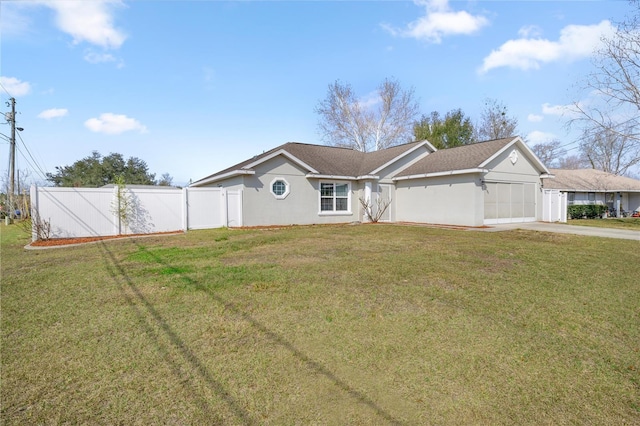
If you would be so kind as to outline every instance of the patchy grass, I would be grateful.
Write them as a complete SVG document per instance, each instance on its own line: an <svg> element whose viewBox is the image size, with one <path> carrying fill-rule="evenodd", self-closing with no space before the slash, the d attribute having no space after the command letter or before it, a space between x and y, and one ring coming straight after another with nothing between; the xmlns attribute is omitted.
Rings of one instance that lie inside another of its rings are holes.
<svg viewBox="0 0 640 426"><path fill-rule="evenodd" d="M2 282L1 293L1 424L503 424L640 424L640 257L637 242L522 231L491 233L386 225L297 227L275 230L224 230L192 231L185 235L103 242L80 247L35 251L21 249L28 241L11 227L1 227Z"/></svg>
<svg viewBox="0 0 640 426"><path fill-rule="evenodd" d="M578 219L568 220L567 224L574 225L596 227L611 228L635 230L640 230L640 218L609 218L605 219Z"/></svg>

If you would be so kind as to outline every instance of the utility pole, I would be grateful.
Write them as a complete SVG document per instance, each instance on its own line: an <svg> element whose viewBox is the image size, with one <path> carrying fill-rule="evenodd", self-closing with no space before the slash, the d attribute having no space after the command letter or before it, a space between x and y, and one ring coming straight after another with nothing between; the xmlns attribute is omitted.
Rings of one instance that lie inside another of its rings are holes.
<svg viewBox="0 0 640 426"><path fill-rule="evenodd" d="M15 110L15 98L10 98L11 104L11 128L10 151L10 161L9 192L8 196L9 206L9 215L10 219L13 219L15 214L14 200L15 180L15 146L16 142L15 137L16 128L15 124L16 120L15 119L16 115Z"/></svg>

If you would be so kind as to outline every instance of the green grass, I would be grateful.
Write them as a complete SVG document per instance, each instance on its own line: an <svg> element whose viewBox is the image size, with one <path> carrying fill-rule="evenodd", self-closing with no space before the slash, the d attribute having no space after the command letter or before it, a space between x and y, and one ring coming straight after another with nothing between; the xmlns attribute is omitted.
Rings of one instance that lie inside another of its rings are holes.
<svg viewBox="0 0 640 426"><path fill-rule="evenodd" d="M523 231L492 233L382 225L297 227L277 230L206 230L176 236L125 240L51 250L25 251L22 247L29 241L12 227L1 226L1 424L7 424L429 424L640 424L640 256L638 242Z"/></svg>
<svg viewBox="0 0 640 426"><path fill-rule="evenodd" d="M635 230L640 230L640 218L609 218L605 219L578 219L568 220L567 224L574 225L596 227L611 228Z"/></svg>

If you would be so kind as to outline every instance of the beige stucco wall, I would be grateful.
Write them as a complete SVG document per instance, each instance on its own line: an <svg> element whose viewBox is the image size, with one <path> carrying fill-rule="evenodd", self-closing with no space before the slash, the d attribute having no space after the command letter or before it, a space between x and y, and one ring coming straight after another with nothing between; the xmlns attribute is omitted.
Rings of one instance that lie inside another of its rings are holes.
<svg viewBox="0 0 640 426"><path fill-rule="evenodd" d="M397 181L395 192L395 219L399 221L470 226L481 226L483 222L483 199L481 181L479 173Z"/></svg>

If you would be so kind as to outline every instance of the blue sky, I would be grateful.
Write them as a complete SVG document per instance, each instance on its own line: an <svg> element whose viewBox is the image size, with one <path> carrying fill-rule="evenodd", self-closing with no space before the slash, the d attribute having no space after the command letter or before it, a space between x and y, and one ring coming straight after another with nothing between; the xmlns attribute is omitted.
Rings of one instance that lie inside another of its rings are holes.
<svg viewBox="0 0 640 426"><path fill-rule="evenodd" d="M286 142L321 143L314 106L326 96L328 85L338 79L349 84L365 100L386 77L396 77L404 88L414 87L422 114L460 109L477 122L486 97L498 100L518 119L520 133L531 145L557 138L573 153L577 134L566 129L566 108L573 101L586 101L577 85L591 69L590 55L600 40L630 9L627 1L305 1L55 1L1 1L0 88L2 107L12 95L17 101L17 126L24 128L18 140L17 169L30 173L30 180L43 183L42 172L55 172L55 167L69 165L96 150L105 155L115 152L144 159L152 173L173 175L174 183L181 186ZM7 176L9 143L0 136L0 173ZM1 119L0 134L9 135L11 127Z"/></svg>

